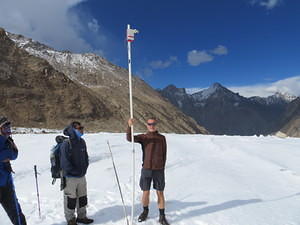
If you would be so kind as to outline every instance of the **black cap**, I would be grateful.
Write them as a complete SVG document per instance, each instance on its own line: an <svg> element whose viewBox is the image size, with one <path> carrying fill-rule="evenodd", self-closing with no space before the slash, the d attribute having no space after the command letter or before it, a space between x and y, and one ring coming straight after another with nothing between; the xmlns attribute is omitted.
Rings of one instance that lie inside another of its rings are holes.
<svg viewBox="0 0 300 225"><path fill-rule="evenodd" d="M6 118L7 117L2 116L0 116L0 127L4 126L2 125L8 125L12 123Z"/></svg>

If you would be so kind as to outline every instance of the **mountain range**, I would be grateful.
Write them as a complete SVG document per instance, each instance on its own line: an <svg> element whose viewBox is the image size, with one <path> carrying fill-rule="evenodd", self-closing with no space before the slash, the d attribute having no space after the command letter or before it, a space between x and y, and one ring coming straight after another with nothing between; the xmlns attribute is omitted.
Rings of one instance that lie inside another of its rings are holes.
<svg viewBox="0 0 300 225"><path fill-rule="evenodd" d="M290 113L290 111L298 106L296 97L285 94L277 93L266 98L256 96L254 97L247 98L235 93L218 83L215 83L210 87L192 94L188 94L184 88L178 88L173 85L170 85L163 89L158 91L175 106L181 109L186 114L194 118L198 123L203 125L210 133L222 135L258 135L262 134L265 135L270 134L282 129L284 127L284 131L291 129L285 126L291 127L300 115L297 110L292 111L295 113ZM292 132L290 135L298 135ZM293 107L290 105L297 105Z"/></svg>
<svg viewBox="0 0 300 225"><path fill-rule="evenodd" d="M0 29L0 91L2 98L0 98L0 112L11 118L16 126L60 129L73 120L81 120L90 131L101 131L120 132L124 131L129 114L128 91L128 70L111 63L104 58L91 53L77 54L67 51L58 51L48 46L21 35L13 34ZM218 83L214 84L210 87L190 94L183 88L177 88L173 84L161 90L155 90L138 77L133 76L133 93L136 131L141 132L145 130L145 120L149 117L156 117L159 121L159 129L163 132L186 133L205 133L233 135L248 135L271 134L280 131L290 136L300 136L300 99L287 94L277 93L266 98L256 96L247 98L235 93Z"/></svg>
<svg viewBox="0 0 300 225"><path fill-rule="evenodd" d="M1 94L0 103L0 113L9 116L16 126L61 129L73 120L81 120L86 126L87 130L95 131L124 132L129 117L128 76L128 71L107 61L102 57L92 54L76 54L66 51L61 52L24 36L9 33L0 28L0 90ZM135 130L141 132L145 130L145 120L149 117L156 117L159 122L159 130L163 132L186 133L208 133L195 120L187 116L163 98L152 88L139 78L133 77L133 90Z"/></svg>

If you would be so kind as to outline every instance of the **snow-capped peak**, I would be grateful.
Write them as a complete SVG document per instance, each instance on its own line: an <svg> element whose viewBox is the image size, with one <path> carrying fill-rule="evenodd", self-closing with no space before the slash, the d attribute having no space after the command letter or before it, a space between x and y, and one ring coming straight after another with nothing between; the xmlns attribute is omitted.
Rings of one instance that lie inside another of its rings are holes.
<svg viewBox="0 0 300 225"><path fill-rule="evenodd" d="M290 102L296 99L297 97L286 92L277 92L273 95L275 96L282 99L287 100L285 101Z"/></svg>
<svg viewBox="0 0 300 225"><path fill-rule="evenodd" d="M225 95L230 97L237 101L241 98L240 97L239 95L234 93L223 86L219 83L214 83L213 85L208 88L193 94L192 95L193 98L197 101L202 101L207 99L210 97L220 97L221 95Z"/></svg>
<svg viewBox="0 0 300 225"><path fill-rule="evenodd" d="M258 102L262 104L270 105L277 104L286 104L292 101L298 97L291 95L287 93L276 92L276 93L270 96L266 97L261 97L255 96L250 98L250 100Z"/></svg>
<svg viewBox="0 0 300 225"><path fill-rule="evenodd" d="M111 63L102 57L92 53L85 53L83 54L73 53L69 51L59 51L26 37L19 35L13 34L8 32L8 35L11 40L15 42L17 46L25 50L30 54L44 59L48 61L53 67L59 70L63 67L68 69L68 71L63 71L70 79L75 80L79 80L75 72L67 72L74 70L74 71L83 70L87 73L101 74L105 74L114 76L119 78L118 72L121 68Z"/></svg>
<svg viewBox="0 0 300 225"><path fill-rule="evenodd" d="M191 95L204 91L206 91L207 94L215 92L217 90L227 89L219 83L217 82L216 82L214 83L208 88L188 88L187 87L186 92Z"/></svg>

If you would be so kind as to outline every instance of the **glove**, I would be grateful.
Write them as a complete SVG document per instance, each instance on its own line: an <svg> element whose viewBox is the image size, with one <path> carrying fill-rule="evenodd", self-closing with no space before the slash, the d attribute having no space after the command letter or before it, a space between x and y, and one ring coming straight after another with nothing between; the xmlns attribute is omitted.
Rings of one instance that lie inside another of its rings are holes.
<svg viewBox="0 0 300 225"><path fill-rule="evenodd" d="M14 172L13 170L10 162L5 162L4 165L4 169L9 172L11 173L15 173Z"/></svg>
<svg viewBox="0 0 300 225"><path fill-rule="evenodd" d="M8 137L7 140L7 142L9 146L9 148L16 152L18 152L18 149L16 145L11 137Z"/></svg>
<svg viewBox="0 0 300 225"><path fill-rule="evenodd" d="M61 177L61 181L60 188L61 191L65 189L64 188L66 187L66 178L65 177Z"/></svg>

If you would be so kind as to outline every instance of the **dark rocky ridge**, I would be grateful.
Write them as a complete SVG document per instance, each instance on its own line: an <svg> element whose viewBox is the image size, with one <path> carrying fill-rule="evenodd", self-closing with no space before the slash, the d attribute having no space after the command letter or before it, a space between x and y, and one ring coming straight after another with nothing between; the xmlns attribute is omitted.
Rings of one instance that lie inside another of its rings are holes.
<svg viewBox="0 0 300 225"><path fill-rule="evenodd" d="M184 88L176 88L175 86L171 85L160 91L158 91L174 105L182 110L186 114L195 119L198 123L203 125L212 134L240 135L269 134L278 130L280 126L280 119L284 111L288 104L288 102L282 98L272 97L266 99L257 97L253 98L246 98L229 90L218 83L215 83L209 88L193 94L187 94Z"/></svg>

